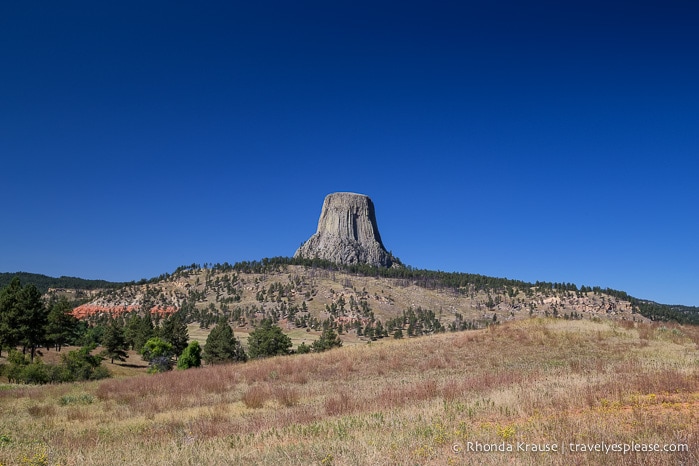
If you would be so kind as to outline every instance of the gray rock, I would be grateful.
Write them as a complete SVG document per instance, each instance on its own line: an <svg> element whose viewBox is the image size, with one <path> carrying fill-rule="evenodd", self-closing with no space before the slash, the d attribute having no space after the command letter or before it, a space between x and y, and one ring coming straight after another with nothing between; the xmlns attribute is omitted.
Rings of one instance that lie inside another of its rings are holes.
<svg viewBox="0 0 699 466"><path fill-rule="evenodd" d="M326 196L318 224L317 232L296 251L294 257L325 259L340 264L368 264L376 266L390 267L395 261L382 244L377 225L373 201L366 195L351 193L333 193Z"/></svg>

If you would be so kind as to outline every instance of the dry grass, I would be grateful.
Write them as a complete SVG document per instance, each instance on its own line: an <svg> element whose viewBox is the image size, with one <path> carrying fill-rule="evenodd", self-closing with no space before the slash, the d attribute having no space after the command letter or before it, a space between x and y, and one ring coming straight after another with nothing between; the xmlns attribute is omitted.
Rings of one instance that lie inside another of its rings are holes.
<svg viewBox="0 0 699 466"><path fill-rule="evenodd" d="M127 377L92 383L41 387L0 386L0 464L274 464L598 464L699 464L699 328L644 324L532 319L504 324L491 329L402 340L389 340L324 352L147 376ZM628 454L591 452L542 453L534 452L467 452L468 442L490 445L547 444L688 444L689 452L632 452Z"/></svg>

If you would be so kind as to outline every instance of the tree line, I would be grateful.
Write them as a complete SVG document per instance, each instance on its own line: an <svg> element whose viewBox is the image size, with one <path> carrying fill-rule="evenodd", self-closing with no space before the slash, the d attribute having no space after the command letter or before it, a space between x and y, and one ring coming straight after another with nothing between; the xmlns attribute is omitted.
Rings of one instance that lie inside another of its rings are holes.
<svg viewBox="0 0 699 466"><path fill-rule="evenodd" d="M15 277L0 290L0 355L7 349L8 368L0 367L0 371L12 382L36 383L63 382L98 379L109 375L107 370L101 366L101 357L90 353L95 346L86 345L82 348L62 355L60 363L56 365L46 365L36 358L42 348L54 348L59 352L63 346L79 344L87 333L87 324L79 321L71 314L73 308L66 298L53 299L46 303L36 285L32 284L22 286L19 278Z"/></svg>
<svg viewBox="0 0 699 466"><path fill-rule="evenodd" d="M136 312L117 317L106 317L90 325L73 317L71 304L64 297L45 301L35 284L23 286L16 276L8 285L0 289L0 357L6 349L8 366L0 369L10 382L33 383L53 383L97 379L110 376L108 370L100 365L103 360L124 361L129 357L129 350L135 350L149 365L149 372L163 372L174 368L185 369L201 366L202 360L208 364L218 364L226 362L243 362L247 360L294 353L291 340L271 319L263 319L258 327L249 334L247 352L234 333L226 316L221 316L202 348L197 341L190 341L185 317L181 311L164 317L148 313L140 314ZM326 329L318 340L309 346L301 345L298 352L320 352L343 344L333 329ZM40 360L41 348L60 350L67 345L82 347L62 356L59 365L46 365Z"/></svg>
<svg viewBox="0 0 699 466"><path fill-rule="evenodd" d="M7 286L14 278L18 278L21 282L35 285L42 294L45 294L49 288L79 289L88 290L118 288L126 284L119 282L111 282L103 280L92 280L63 276L56 278L44 275L24 272L18 272L16 273L0 273L0 288Z"/></svg>

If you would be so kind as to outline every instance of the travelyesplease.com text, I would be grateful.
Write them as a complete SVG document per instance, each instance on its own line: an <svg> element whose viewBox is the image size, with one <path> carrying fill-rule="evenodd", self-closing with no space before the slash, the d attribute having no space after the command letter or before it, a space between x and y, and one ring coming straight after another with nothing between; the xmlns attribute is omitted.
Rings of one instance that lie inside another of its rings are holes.
<svg viewBox="0 0 699 466"><path fill-rule="evenodd" d="M513 452L555 453L576 452L603 453L601 454L619 453L623 454L643 452L689 452L689 444L679 444L637 443L608 443L604 442L596 443L577 443L571 442L549 443L534 443L520 442L510 443L506 442L494 443L466 442L462 444L458 443L453 444L452 449L454 453L480 453Z"/></svg>

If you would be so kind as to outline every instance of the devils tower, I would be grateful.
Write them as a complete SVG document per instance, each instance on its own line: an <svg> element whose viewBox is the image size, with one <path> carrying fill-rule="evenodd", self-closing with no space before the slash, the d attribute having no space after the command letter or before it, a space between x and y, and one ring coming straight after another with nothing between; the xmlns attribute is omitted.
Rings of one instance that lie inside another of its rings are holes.
<svg viewBox="0 0 699 466"><path fill-rule="evenodd" d="M340 264L367 264L377 266L390 267L394 261L383 245L378 230L373 202L368 196L360 194L342 192L329 194L325 198L316 233L307 240L295 253L294 257L325 259Z"/></svg>

